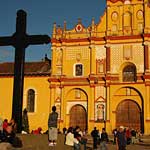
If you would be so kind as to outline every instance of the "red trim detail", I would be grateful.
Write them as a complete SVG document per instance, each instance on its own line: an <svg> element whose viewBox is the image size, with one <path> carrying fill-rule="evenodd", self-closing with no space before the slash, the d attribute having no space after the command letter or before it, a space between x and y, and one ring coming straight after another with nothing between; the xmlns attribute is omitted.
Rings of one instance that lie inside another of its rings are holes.
<svg viewBox="0 0 150 150"><path fill-rule="evenodd" d="M145 34L143 35L137 35L123 36L113 36L99 37L81 38L83 39L63 39L65 38L60 39L52 38L51 43L52 41L52 45L54 45L54 43L64 43L62 42L66 43L70 43L83 42L90 42L91 40L96 41L104 41L104 42L108 40L125 40L134 39L132 40L136 39L141 39L142 41L143 37L150 37L150 34ZM134 43L132 41L130 42Z"/></svg>
<svg viewBox="0 0 150 150"><path fill-rule="evenodd" d="M124 2L126 0L106 0L109 1L113 3L115 3L119 1Z"/></svg>

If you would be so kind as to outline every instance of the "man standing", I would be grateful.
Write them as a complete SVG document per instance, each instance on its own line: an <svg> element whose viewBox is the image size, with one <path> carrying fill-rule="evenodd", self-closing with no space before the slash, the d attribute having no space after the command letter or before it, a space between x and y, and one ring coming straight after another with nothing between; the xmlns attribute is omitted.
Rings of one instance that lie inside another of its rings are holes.
<svg viewBox="0 0 150 150"><path fill-rule="evenodd" d="M131 143L134 144L136 143L136 132L133 128L131 131Z"/></svg>
<svg viewBox="0 0 150 150"><path fill-rule="evenodd" d="M127 143L125 131L123 126L121 126L120 125L119 130L117 133L116 138L117 150L126 150L126 145Z"/></svg>
<svg viewBox="0 0 150 150"><path fill-rule="evenodd" d="M93 149L96 150L97 149L97 145L98 139L97 141L98 137L98 130L96 128L95 126L91 133L91 135L93 138Z"/></svg>
<svg viewBox="0 0 150 150"><path fill-rule="evenodd" d="M49 114L48 123L48 132L49 130L48 134L49 142L49 146L53 146L56 145L57 135L57 125L58 113L56 111L56 106L53 106L52 109L52 113Z"/></svg>
<svg viewBox="0 0 150 150"><path fill-rule="evenodd" d="M100 145L101 149L102 150L107 150L107 148L106 144L108 141L108 135L105 129L106 128L102 128L101 139Z"/></svg>

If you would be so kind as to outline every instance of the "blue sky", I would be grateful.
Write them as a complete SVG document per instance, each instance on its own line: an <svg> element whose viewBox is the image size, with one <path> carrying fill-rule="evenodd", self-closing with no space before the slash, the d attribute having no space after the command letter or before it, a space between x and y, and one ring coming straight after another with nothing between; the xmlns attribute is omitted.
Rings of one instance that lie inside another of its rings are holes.
<svg viewBox="0 0 150 150"><path fill-rule="evenodd" d="M78 18L81 18L84 26L89 26L93 17L95 18L95 22L98 23L99 21L100 16L103 15L104 9L105 11L106 0L1 0L0 5L0 36L11 36L14 32L15 34L16 26L16 14L17 10L22 9L26 11L27 13L27 32L29 35L46 34L50 36L51 37L53 25L54 21L58 25L63 26L64 20L66 20L67 24L67 28L71 29L75 26L78 20ZM28 48L26 48L26 54L25 61L39 61L47 54L50 59L51 55L50 44L46 45L35 46L28 46ZM14 53L15 51L13 47L9 46L3 46L5 47L0 47L0 63L3 62L8 62L6 61L13 62L14 60Z"/></svg>

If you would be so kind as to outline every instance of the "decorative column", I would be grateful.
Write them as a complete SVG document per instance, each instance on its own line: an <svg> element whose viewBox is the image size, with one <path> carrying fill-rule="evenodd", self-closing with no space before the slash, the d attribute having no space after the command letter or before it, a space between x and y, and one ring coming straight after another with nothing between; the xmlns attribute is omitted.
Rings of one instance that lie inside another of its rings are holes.
<svg viewBox="0 0 150 150"><path fill-rule="evenodd" d="M65 69L66 63L67 61L65 55L66 57L66 48L64 47L62 47L62 74L60 75L65 75L65 70L66 68Z"/></svg>
<svg viewBox="0 0 150 150"><path fill-rule="evenodd" d="M150 86L146 86L146 111L147 117L146 115L146 120L150 121L150 94L149 96L150 90Z"/></svg>
<svg viewBox="0 0 150 150"><path fill-rule="evenodd" d="M144 70L146 73L149 69L149 58L148 45L146 44L144 44Z"/></svg>
<svg viewBox="0 0 150 150"><path fill-rule="evenodd" d="M65 107L66 109L65 104L64 100L65 102L64 95L64 88L61 84L60 89L61 87L61 106L60 104L61 108L60 112L61 110L60 115L60 129L63 129L64 125L65 127L64 122L66 112Z"/></svg>
<svg viewBox="0 0 150 150"><path fill-rule="evenodd" d="M110 120L110 99L109 96L110 98L109 92L110 94L110 88L107 84L106 87L106 107L107 105L106 110L106 120Z"/></svg>
<svg viewBox="0 0 150 150"><path fill-rule="evenodd" d="M52 107L55 103L55 96L54 98L55 87L51 86L50 87L50 106L49 111L51 112Z"/></svg>
<svg viewBox="0 0 150 150"><path fill-rule="evenodd" d="M96 65L95 52L95 46L94 45L90 45L89 47L90 51L90 74L96 74Z"/></svg>
<svg viewBox="0 0 150 150"><path fill-rule="evenodd" d="M50 75L55 75L56 73L56 47L52 46L51 51L52 59L51 64L52 62L51 66L53 66L52 69L52 74Z"/></svg>
<svg viewBox="0 0 150 150"><path fill-rule="evenodd" d="M106 72L109 73L110 71L110 46L106 45Z"/></svg>
<svg viewBox="0 0 150 150"><path fill-rule="evenodd" d="M91 125L90 124L88 129L90 132L93 128L94 126L93 122L94 123L95 118L94 113L95 115L95 96L94 95L95 91L94 93L95 88L94 85L91 85L90 87L90 91L88 103L88 117L89 119L88 120Z"/></svg>

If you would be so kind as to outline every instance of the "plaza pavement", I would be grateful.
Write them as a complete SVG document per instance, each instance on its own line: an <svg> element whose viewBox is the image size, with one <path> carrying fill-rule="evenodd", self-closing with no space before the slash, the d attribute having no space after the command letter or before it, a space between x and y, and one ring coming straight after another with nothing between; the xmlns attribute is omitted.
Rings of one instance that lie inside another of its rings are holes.
<svg viewBox="0 0 150 150"><path fill-rule="evenodd" d="M20 135L16 135L22 140L23 146L22 148L16 148L12 150L67 150L67 149L64 144L64 138L65 138L63 134L59 134L58 137L57 145L53 147L48 146L48 136L46 134L36 135L31 134L25 135ZM143 142L139 142L133 145L127 145L127 150L150 150L150 136L144 136L141 138ZM93 150L92 145L92 140L91 136L87 136L88 139L87 150ZM114 144L111 142L110 142L106 145L108 146L108 150L116 150L116 145L112 145ZM109 136L109 139L111 140L114 138L111 136ZM97 150L100 150L99 145ZM83 144L81 149L82 150L83 150Z"/></svg>

